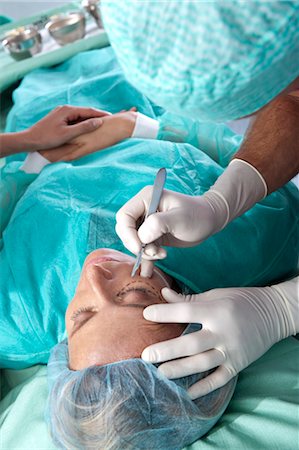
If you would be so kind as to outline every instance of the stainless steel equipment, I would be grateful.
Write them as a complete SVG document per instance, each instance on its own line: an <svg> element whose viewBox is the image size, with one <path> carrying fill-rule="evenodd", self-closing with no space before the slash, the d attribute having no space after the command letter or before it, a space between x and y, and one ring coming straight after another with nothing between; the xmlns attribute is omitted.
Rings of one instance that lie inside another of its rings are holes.
<svg viewBox="0 0 299 450"><path fill-rule="evenodd" d="M83 0L81 4L82 7L93 17L96 22L98 27L102 29L103 29L103 26L99 9L98 7L100 3L100 0Z"/></svg>
<svg viewBox="0 0 299 450"><path fill-rule="evenodd" d="M36 54L40 52L42 48L42 39L40 34L37 28L33 26L27 26L14 29L9 32L2 41L2 44L5 50L16 60L22 60L26 58L31 57Z"/></svg>
<svg viewBox="0 0 299 450"><path fill-rule="evenodd" d="M59 45L65 45L73 42L84 37L85 35L85 25L86 23L84 14L80 12L69 12L71 13L61 14L56 16L52 16L48 22L45 27L48 31L50 35L54 38Z"/></svg>

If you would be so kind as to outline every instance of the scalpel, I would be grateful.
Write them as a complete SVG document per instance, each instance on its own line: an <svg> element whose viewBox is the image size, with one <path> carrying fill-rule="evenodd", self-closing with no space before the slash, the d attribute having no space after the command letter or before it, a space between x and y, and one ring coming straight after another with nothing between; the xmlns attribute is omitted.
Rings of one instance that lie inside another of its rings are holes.
<svg viewBox="0 0 299 450"><path fill-rule="evenodd" d="M163 191L166 179L166 169L161 167L157 173L154 183L152 195L148 211L146 215L144 220L146 220L149 216L157 211ZM135 263L132 271L131 276L134 277L141 264L143 254L145 246L145 244L143 244L140 251L137 255Z"/></svg>

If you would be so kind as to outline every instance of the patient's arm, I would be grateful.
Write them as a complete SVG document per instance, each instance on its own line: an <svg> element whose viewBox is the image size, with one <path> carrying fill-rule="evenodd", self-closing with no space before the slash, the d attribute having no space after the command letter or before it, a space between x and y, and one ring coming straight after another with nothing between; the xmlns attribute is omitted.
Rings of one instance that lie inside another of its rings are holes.
<svg viewBox="0 0 299 450"><path fill-rule="evenodd" d="M136 112L131 110L108 116L102 118L102 125L94 131L82 135L74 139L69 143L51 150L44 150L40 152L42 156L52 162L75 160L94 152L101 150L114 145L119 142L127 138L131 137L135 126L136 116Z"/></svg>
<svg viewBox="0 0 299 450"><path fill-rule="evenodd" d="M97 110L93 108L86 108L64 105L56 108L32 126L24 131L0 134L0 157L6 156L22 152L28 152L37 151L54 148L62 145L80 135L97 129L101 124L101 117L109 115L106 111Z"/></svg>
<svg viewBox="0 0 299 450"><path fill-rule="evenodd" d="M188 143L198 148L209 156L215 161L223 167L227 166L233 155L238 149L243 138L237 135L224 124L217 124L195 120L175 114L166 112L162 116L158 117L159 125L159 130L157 138L163 140Z"/></svg>
<svg viewBox="0 0 299 450"><path fill-rule="evenodd" d="M132 111L126 111L117 114L102 118L103 123L100 128L92 132L80 136L69 143L54 149L41 151L40 153L51 162L74 160L114 145L122 140L130 137L137 138L147 138L189 143L203 151L218 163L224 167L228 164L233 155L237 150L241 141L241 137L234 134L229 128L222 124L212 124L193 120L168 113L164 114L156 120Z"/></svg>
<svg viewBox="0 0 299 450"><path fill-rule="evenodd" d="M2 247L2 234L8 223L18 201L35 178L42 169L48 162L69 161L79 158L95 151L109 147L126 138L131 136L135 126L136 114L134 111L127 111L110 116L102 117L103 123L101 127L90 133L86 133L74 139L70 144L66 144L55 149L46 150L29 154L26 159L24 164L17 162L10 163L2 168L0 174L0 250Z"/></svg>

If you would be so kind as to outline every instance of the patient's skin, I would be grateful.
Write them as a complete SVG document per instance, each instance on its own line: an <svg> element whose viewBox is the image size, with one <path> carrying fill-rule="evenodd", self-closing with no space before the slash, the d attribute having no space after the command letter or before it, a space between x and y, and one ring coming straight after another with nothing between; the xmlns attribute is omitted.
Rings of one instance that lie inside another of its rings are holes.
<svg viewBox="0 0 299 450"><path fill-rule="evenodd" d="M143 309L147 306L154 303L166 303L160 293L162 287L171 285L171 279L156 267L151 278L143 278L136 274L134 278L131 277L132 268L135 261L132 257L111 249L100 249L93 252L86 258L79 283L75 295L66 312L66 326L68 335L69 357L70 368L74 370L80 370L95 364L101 365L131 358L138 358L146 346L161 341L174 338L181 334L185 326L181 324L163 324L146 321L143 317Z"/></svg>

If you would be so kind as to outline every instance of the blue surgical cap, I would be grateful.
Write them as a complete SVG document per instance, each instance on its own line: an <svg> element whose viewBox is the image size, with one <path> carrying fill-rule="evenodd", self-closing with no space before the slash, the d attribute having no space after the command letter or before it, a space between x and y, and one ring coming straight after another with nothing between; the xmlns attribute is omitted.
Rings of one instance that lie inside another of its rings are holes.
<svg viewBox="0 0 299 450"><path fill-rule="evenodd" d="M68 368L68 345L66 340L53 348L48 367L49 393L46 417L54 443L58 448L119 450L136 449L174 450L180 449L200 438L215 424L226 408L234 390L236 377L223 387L193 402L187 393L187 388L212 371L173 380L169 380L158 371L156 366L139 359L130 359L102 366L93 366L80 371L73 371ZM192 331L192 327L187 331Z"/></svg>
<svg viewBox="0 0 299 450"><path fill-rule="evenodd" d="M102 0L102 12L104 24L111 43L128 80L143 93L156 103L169 111L208 121L228 121L252 114L270 101L299 76L299 1L217 1L213 2L186 0L182 1L128 0L119 1Z"/></svg>

